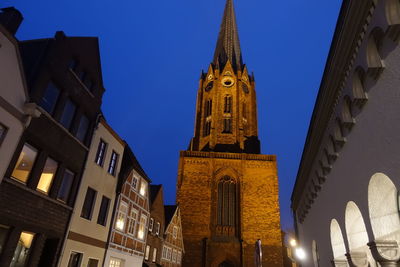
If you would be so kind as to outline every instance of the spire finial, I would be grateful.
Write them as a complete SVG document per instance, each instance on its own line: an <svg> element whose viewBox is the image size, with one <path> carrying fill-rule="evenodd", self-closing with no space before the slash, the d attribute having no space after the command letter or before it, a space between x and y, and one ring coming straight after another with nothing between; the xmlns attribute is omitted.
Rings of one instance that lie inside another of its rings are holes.
<svg viewBox="0 0 400 267"><path fill-rule="evenodd" d="M227 0L224 13L219 35L215 52L214 57L213 63L218 67L223 68L229 59L232 65L235 70L241 69L243 64L240 46L237 24L236 23L236 18L234 9L233 0Z"/></svg>

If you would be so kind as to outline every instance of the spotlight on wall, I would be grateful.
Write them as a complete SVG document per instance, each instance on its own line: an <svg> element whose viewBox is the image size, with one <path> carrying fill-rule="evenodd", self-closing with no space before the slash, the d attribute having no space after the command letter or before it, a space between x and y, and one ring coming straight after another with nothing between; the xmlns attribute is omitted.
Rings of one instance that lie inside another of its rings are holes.
<svg viewBox="0 0 400 267"><path fill-rule="evenodd" d="M295 254L297 258L301 261L306 259L306 254L304 250L305 249L303 249L299 247L295 249Z"/></svg>
<svg viewBox="0 0 400 267"><path fill-rule="evenodd" d="M297 245L297 241L295 239L291 239L289 242L290 246L292 247L296 247Z"/></svg>

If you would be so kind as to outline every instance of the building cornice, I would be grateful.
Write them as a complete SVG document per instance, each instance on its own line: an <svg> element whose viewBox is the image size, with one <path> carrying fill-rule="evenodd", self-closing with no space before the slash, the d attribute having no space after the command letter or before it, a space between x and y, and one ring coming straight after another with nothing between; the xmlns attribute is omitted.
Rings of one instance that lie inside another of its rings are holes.
<svg viewBox="0 0 400 267"><path fill-rule="evenodd" d="M276 161L276 156L274 155L263 155L257 154L235 153L230 153L212 152L190 151L181 151L180 154L181 157L188 157L207 158L228 159L247 160L268 161Z"/></svg>
<svg viewBox="0 0 400 267"><path fill-rule="evenodd" d="M291 197L293 210L298 209L302 194L310 176L314 162L318 153L328 125L334 113L345 79L348 77L350 68L360 45L369 22L368 18L375 8L376 0L344 0L340 12L330 50L324 72L309 128L294 188Z"/></svg>

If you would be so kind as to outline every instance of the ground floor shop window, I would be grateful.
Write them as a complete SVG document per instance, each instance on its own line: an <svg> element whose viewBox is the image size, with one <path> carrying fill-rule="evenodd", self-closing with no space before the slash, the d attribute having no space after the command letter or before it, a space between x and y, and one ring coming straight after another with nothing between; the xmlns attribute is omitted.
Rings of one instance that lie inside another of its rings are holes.
<svg viewBox="0 0 400 267"><path fill-rule="evenodd" d="M68 263L68 267L80 267L82 261L83 255L82 253L75 252L71 252L70 258Z"/></svg>
<svg viewBox="0 0 400 267"><path fill-rule="evenodd" d="M87 267L98 267L99 260L95 259L90 259L89 258Z"/></svg>
<svg viewBox="0 0 400 267"><path fill-rule="evenodd" d="M34 234L32 233L26 232L22 232L19 239L18 244L15 250L10 267L24 267L26 264L27 259L29 254L31 250L32 243L34 238Z"/></svg>
<svg viewBox="0 0 400 267"><path fill-rule="evenodd" d="M6 240L8 235L9 228L5 226L0 225L0 255L1 255L3 248L5 245Z"/></svg>

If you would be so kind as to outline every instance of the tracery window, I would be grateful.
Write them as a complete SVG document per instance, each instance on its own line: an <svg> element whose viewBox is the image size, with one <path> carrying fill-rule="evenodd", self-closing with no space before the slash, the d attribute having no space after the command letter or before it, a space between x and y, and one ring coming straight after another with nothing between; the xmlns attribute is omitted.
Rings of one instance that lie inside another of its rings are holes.
<svg viewBox="0 0 400 267"><path fill-rule="evenodd" d="M235 182L232 178L228 176L224 176L218 183L218 205L217 224L221 226L236 226L237 201L237 186Z"/></svg>

